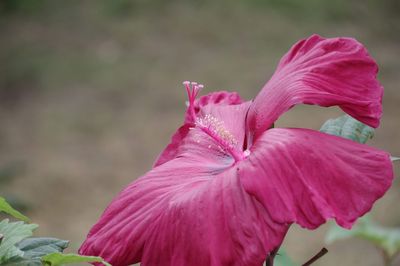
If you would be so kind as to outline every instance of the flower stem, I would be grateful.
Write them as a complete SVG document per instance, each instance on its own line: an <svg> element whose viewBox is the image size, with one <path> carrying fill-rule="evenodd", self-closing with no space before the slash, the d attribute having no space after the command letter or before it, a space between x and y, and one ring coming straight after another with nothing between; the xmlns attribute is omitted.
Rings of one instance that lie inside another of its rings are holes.
<svg viewBox="0 0 400 266"><path fill-rule="evenodd" d="M320 250L322 251L320 251L314 256L312 258L302 265L303 266L308 266L310 265L319 259L327 253L328 253L328 251L325 247Z"/></svg>
<svg viewBox="0 0 400 266"><path fill-rule="evenodd" d="M273 266L274 259L279 249L279 247L277 247L277 248L270 252L267 257L266 260L266 261L265 265L268 266Z"/></svg>

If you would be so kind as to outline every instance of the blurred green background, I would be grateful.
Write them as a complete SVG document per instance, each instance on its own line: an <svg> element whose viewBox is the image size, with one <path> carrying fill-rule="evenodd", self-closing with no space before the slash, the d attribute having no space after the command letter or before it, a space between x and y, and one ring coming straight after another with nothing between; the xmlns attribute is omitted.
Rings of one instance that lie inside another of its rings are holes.
<svg viewBox="0 0 400 266"><path fill-rule="evenodd" d="M253 98L271 75L280 57L298 40L316 32L326 37L343 36L355 37L364 44L380 66L379 78L385 87L383 121L370 144L400 156L400 0L304 0L243 0L231 1L135 0L62 1L46 0L0 0L0 192L41 225L37 235L48 235L72 240L72 251L76 250L89 229L112 198L129 182L147 171L183 118L186 96L181 83L184 79L205 83L204 93L218 89L235 90L248 99ZM360 240L349 240L327 246L330 252L314 265L361 265L370 266L383 265L379 253L372 245ZM323 247L326 225L315 231L306 231L293 226L284 244L290 256L299 262L304 262ZM338 108L322 108L310 106L297 106L278 120L277 126L304 127L318 129L326 119L340 115ZM373 209L373 218L387 226L400 226L400 182L396 180L391 190Z"/></svg>

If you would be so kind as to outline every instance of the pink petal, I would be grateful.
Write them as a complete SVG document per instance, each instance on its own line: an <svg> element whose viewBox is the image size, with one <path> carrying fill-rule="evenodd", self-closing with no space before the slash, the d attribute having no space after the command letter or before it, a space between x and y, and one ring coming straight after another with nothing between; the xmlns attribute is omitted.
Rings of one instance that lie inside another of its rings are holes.
<svg viewBox="0 0 400 266"><path fill-rule="evenodd" d="M195 110L196 114L205 114L201 111L205 108L208 110L220 106L238 105L242 103L242 101L238 93L234 92L218 91L220 92L214 92L201 97L195 101ZM193 123L192 123L188 113L186 113L184 123L172 137L170 142L167 146L160 154L155 162L154 167L158 166L176 157L178 150L178 148L187 134L190 127L193 127ZM236 114L230 114L229 112L225 112L228 116ZM244 134L241 135L244 136Z"/></svg>
<svg viewBox="0 0 400 266"><path fill-rule="evenodd" d="M291 223L296 222L308 228L314 228L334 216L340 225L348 227L360 216L370 209L374 201L381 196L389 187L393 176L391 163L387 154L378 150L340 138L309 130L295 129L271 129L264 133L253 146L248 158L235 164L230 155L218 147L217 143L197 127L189 130L177 149L176 157L157 167L128 186L108 207L90 233L80 249L79 254L101 256L115 266L121 266L139 262L143 265L207 266L212 265L261 265L268 253L280 246ZM224 115L223 111L209 108L216 115ZM244 121L245 112L239 112L238 121ZM239 106L249 106L248 102Z"/></svg>
<svg viewBox="0 0 400 266"><path fill-rule="evenodd" d="M215 92L213 92L206 95L202 96L198 99L195 102L195 108L196 114L201 111L202 108L208 105L220 105L218 106L235 105L240 104L243 102L240 96L237 92L219 91ZM186 121L187 123L190 119L189 120L186 113L185 123Z"/></svg>
<svg viewBox="0 0 400 266"><path fill-rule="evenodd" d="M369 211L376 200L384 195L390 186L393 178L393 170L389 154L371 147L345 139L306 129L270 129L260 136L252 148L252 152L248 159L239 164L241 180L246 191L257 198L262 204L275 222L289 224L295 222L306 228L315 228L322 224L329 218L335 218L338 224L349 229L357 218Z"/></svg>
<svg viewBox="0 0 400 266"><path fill-rule="evenodd" d="M347 113L360 121L373 127L378 127L382 111L381 101L382 101L383 88L376 78L378 67L362 44L351 38L339 38L325 39L317 35L313 35L307 39L301 41L294 45L290 50L281 60L272 78L263 88L256 98L250 109L247 123L249 131L255 139L273 124L280 115L298 103L321 105L325 107L337 105Z"/></svg>
<svg viewBox="0 0 400 266"><path fill-rule="evenodd" d="M141 261L141 265L208 266L252 265L257 266L261 265L268 252L279 244L287 231L287 226L273 223L262 205L246 193L241 184L236 168L224 163L224 158L219 156L217 151L211 151L210 158L203 162L198 160L197 152L192 156L185 152L180 157L155 168L147 174L131 184L114 200L91 231L79 251L80 254L100 256L115 266L124 266ZM214 159L214 165L207 164ZM216 164L218 156L221 163Z"/></svg>

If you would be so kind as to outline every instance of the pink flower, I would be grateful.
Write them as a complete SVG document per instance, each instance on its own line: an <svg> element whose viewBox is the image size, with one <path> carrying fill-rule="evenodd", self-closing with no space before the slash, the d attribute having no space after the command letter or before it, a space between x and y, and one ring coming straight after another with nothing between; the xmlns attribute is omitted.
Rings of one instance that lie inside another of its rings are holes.
<svg viewBox="0 0 400 266"><path fill-rule="evenodd" d="M237 93L217 92L195 99L202 86L195 83L183 82L190 98L184 123L173 136L171 142L161 154L152 169L146 174L133 182L115 198L92 229L80 249L80 254L100 256L114 265L127 265L141 261L142 265L206 266L211 265L261 265L268 254L280 246L292 222L312 230L333 217L342 227L350 228L357 218L369 211L376 200L384 195L390 186L393 178L393 170L389 155L383 151L348 140L307 129L293 128L271 128L280 115L295 105L300 103L324 106L339 106L343 111L362 122L373 127L378 127L382 111L381 104L383 89L376 79L377 65L360 43L350 38L338 38L326 39L314 35L295 44L281 60L272 78L252 101L243 102Z"/></svg>

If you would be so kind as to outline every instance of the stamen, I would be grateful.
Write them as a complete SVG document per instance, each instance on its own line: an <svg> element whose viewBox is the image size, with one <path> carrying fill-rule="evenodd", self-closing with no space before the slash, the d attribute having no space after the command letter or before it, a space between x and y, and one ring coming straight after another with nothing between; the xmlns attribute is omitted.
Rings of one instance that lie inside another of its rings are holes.
<svg viewBox="0 0 400 266"><path fill-rule="evenodd" d="M209 114L208 114L201 118L197 118L196 121L196 125L207 128L211 131L217 136L221 138L230 147L235 147L237 144L237 142L233 135L227 130L225 129L224 124L224 123L213 116Z"/></svg>
<svg viewBox="0 0 400 266"><path fill-rule="evenodd" d="M201 118L196 118L196 126L202 129L206 133L214 139L222 148L225 152L229 152L234 158L236 162L237 161L244 159L244 154L236 148L238 143L234 136L224 127L224 123L213 116L208 114Z"/></svg>

